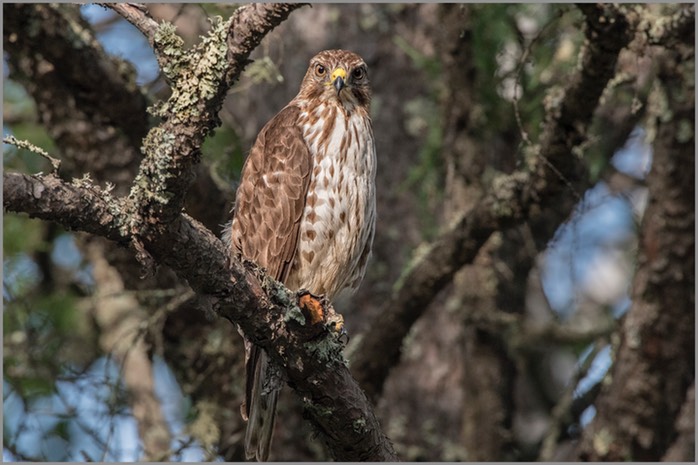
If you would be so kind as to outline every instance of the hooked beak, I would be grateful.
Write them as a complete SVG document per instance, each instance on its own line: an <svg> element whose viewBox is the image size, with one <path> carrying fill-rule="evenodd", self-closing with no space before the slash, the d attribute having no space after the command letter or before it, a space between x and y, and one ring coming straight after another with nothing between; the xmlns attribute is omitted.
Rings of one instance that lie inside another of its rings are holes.
<svg viewBox="0 0 698 465"><path fill-rule="evenodd" d="M343 68L339 67L334 70L331 75L331 81L333 86L336 90L338 96L341 91L346 85L346 81L347 73Z"/></svg>

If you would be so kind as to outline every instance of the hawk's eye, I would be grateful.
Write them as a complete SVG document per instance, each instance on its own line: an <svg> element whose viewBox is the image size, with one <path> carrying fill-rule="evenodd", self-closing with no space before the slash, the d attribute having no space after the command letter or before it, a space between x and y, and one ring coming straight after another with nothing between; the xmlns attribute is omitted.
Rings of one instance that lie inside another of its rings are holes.
<svg viewBox="0 0 698 465"><path fill-rule="evenodd" d="M357 67L359 68L355 68L352 72L352 77L356 80L360 80L364 78L366 73L364 68L362 67Z"/></svg>
<svg viewBox="0 0 698 465"><path fill-rule="evenodd" d="M319 64L316 64L315 68L315 72L316 76L321 77L325 75L326 73L326 69L323 65Z"/></svg>

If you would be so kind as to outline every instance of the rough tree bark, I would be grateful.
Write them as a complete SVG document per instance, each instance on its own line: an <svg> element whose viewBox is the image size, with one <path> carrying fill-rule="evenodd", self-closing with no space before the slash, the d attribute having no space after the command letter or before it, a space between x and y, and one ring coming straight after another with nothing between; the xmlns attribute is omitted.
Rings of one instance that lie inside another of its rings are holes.
<svg viewBox="0 0 698 465"><path fill-rule="evenodd" d="M695 124L693 49L681 46L661 54L659 77L661 84L654 89L650 126L656 127L652 168L647 180L650 200L642 221L639 256L632 289L633 305L623 320L613 366L596 404L597 414L590 426L586 429L580 449L580 458L584 460L641 461L656 461L661 459L680 433L677 423L682 404L692 405L694 374L695 278L694 272L695 258L694 215L695 175L694 130ZM694 461L693 448L677 460Z"/></svg>

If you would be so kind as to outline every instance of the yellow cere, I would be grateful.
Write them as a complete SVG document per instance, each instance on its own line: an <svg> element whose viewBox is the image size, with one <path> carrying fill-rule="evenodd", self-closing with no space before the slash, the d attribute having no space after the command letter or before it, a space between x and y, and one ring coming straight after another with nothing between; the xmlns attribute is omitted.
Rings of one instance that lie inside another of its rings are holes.
<svg viewBox="0 0 698 465"><path fill-rule="evenodd" d="M332 73L330 79L330 84L335 82L334 81L339 77L341 77L346 82L347 74L346 70L341 67L337 67Z"/></svg>

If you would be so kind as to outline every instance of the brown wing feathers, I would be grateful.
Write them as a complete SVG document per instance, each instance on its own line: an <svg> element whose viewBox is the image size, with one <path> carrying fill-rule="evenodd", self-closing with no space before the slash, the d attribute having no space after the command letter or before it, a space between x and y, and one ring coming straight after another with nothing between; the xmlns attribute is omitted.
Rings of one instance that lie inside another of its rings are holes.
<svg viewBox="0 0 698 465"><path fill-rule="evenodd" d="M244 256L267 269L268 274L281 281L285 280L291 267L297 245L300 220L305 206L305 198L309 183L311 161L309 152L296 121L299 109L290 105L284 109L262 129L249 155L243 170L243 181L238 191L235 218L238 230L233 230L233 242Z"/></svg>
<svg viewBox="0 0 698 465"><path fill-rule="evenodd" d="M242 181L237 193L235 215L231 233L231 243L238 253L264 267L269 275L285 283L292 266L298 243L299 227L305 204L311 169L311 158L297 122L299 108L289 105L267 123L260 133L243 168ZM262 349L246 342L246 391L245 412L248 422L245 438L245 452L248 459L264 460L268 458L275 417L278 389L264 393L264 382L267 377L267 356Z"/></svg>

